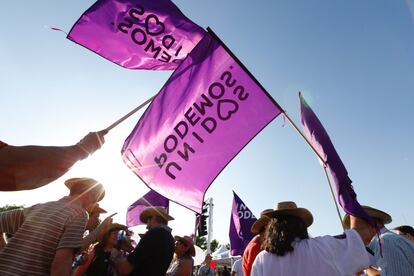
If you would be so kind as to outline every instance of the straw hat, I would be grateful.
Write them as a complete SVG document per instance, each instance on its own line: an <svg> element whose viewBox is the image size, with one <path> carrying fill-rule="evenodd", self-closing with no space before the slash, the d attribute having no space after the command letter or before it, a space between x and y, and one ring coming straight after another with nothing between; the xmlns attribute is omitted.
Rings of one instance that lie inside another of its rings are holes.
<svg viewBox="0 0 414 276"><path fill-rule="evenodd" d="M95 213L106 213L108 212L104 209L100 207L98 203L95 203L91 205L87 208L87 212L90 214Z"/></svg>
<svg viewBox="0 0 414 276"><path fill-rule="evenodd" d="M95 189L97 190L97 193L99 193L98 202L104 198L105 194L105 190L102 184L96 180L92 178L83 177L81 178L71 178L65 181L64 184L68 187L70 191L79 194Z"/></svg>
<svg viewBox="0 0 414 276"><path fill-rule="evenodd" d="M260 215L260 218L255 221L251 228L251 232L255 234L259 234L263 228L264 227L269 223L270 219L267 215L265 215L266 213L271 212L274 210L272 209L266 209L262 211Z"/></svg>
<svg viewBox="0 0 414 276"><path fill-rule="evenodd" d="M121 230L128 231L128 227L124 225L116 223L111 223L106 229L101 231L97 239L100 243L101 242L107 233L114 231L119 231Z"/></svg>
<svg viewBox="0 0 414 276"><path fill-rule="evenodd" d="M388 214L380 210L367 206L362 206L363 208L369 216L379 221L382 225L389 224L391 221L392 223L392 217ZM343 219L343 224L346 229L349 229L350 227L350 215L346 214Z"/></svg>
<svg viewBox="0 0 414 276"><path fill-rule="evenodd" d="M144 211L140 214L140 218L141 222L146 223L149 218L153 216L157 216L162 218L166 220L167 221L174 220L174 218L169 215L164 207L160 207L156 206L158 207L151 207L144 209Z"/></svg>
<svg viewBox="0 0 414 276"><path fill-rule="evenodd" d="M283 202L279 202L274 210L265 213L263 214L269 217L275 217L283 215L286 215L295 216L299 218L305 223L306 227L309 227L313 222L313 217L310 211L304 208L298 208L295 202L291 201L287 201Z"/></svg>
<svg viewBox="0 0 414 276"><path fill-rule="evenodd" d="M187 246L189 246L189 251L190 255L194 257L195 255L195 249L194 245L193 240L191 237L187 236L182 236L184 237L178 236L174 236L175 240L179 241L186 245Z"/></svg>

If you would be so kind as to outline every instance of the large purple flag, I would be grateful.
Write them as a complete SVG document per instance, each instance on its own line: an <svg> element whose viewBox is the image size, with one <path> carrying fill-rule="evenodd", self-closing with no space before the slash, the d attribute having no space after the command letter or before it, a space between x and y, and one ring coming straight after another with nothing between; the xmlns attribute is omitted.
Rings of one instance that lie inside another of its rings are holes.
<svg viewBox="0 0 414 276"><path fill-rule="evenodd" d="M250 210L233 190L233 201L230 222L229 236L230 240L230 250L232 256L243 255L244 250L247 245L250 241L255 235L251 232L251 228L254 223L257 219Z"/></svg>
<svg viewBox="0 0 414 276"><path fill-rule="evenodd" d="M327 164L327 168L330 173L335 184L338 200L344 211L348 214L362 218L374 226L376 225L357 201L357 196L351 184L352 182L345 167L335 149L326 131L316 115L307 103L301 94L299 93L301 108L301 121L306 136L317 151Z"/></svg>
<svg viewBox="0 0 414 276"><path fill-rule="evenodd" d="M205 30L190 20L169 0L99 0L81 16L72 28L67 38L91 50L113 62L123 67L131 69L167 70L175 69L204 35Z"/></svg>
<svg viewBox="0 0 414 276"><path fill-rule="evenodd" d="M142 197L128 207L127 214L126 222L128 227L144 224L139 217L143 210L147 208L152 206L157 207L163 207L168 209L169 205L169 200L156 192L151 190Z"/></svg>
<svg viewBox="0 0 414 276"><path fill-rule="evenodd" d="M122 151L124 162L151 188L166 197L200 214L205 191L224 168L256 134L282 112L277 104L246 69L215 36L209 32L204 37L172 75L140 119L133 131L125 141Z"/></svg>

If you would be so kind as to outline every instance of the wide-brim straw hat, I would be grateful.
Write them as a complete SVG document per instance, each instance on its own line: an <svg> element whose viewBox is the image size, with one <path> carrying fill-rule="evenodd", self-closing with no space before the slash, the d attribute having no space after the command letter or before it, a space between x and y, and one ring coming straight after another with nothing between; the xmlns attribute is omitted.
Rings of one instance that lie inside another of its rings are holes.
<svg viewBox="0 0 414 276"><path fill-rule="evenodd" d="M379 221L382 225L388 224L392 222L392 217L388 214L385 212L375 208L368 206L362 206L363 208L369 216ZM343 224L346 229L349 229L350 227L350 215L348 214L346 214L343 219Z"/></svg>
<svg viewBox="0 0 414 276"><path fill-rule="evenodd" d="M71 178L65 181L64 183L71 192L75 191L80 194L89 191L93 189L97 189L98 197L97 201L99 202L100 201L104 198L105 194L105 190L102 184L93 178L82 177L80 178Z"/></svg>
<svg viewBox="0 0 414 276"><path fill-rule="evenodd" d="M306 227L309 227L313 222L313 217L311 213L308 209L304 208L298 208L295 202L291 201L287 201L283 202L279 202L276 207L276 208L271 211L265 213L263 214L269 217L274 218L278 216L288 215L297 217L299 218L305 223Z"/></svg>
<svg viewBox="0 0 414 276"><path fill-rule="evenodd" d="M128 231L128 227L124 225L117 223L111 223L107 228L101 231L97 239L100 243L101 242L106 234L113 231L119 231L121 230Z"/></svg>
<svg viewBox="0 0 414 276"><path fill-rule="evenodd" d="M196 253L195 254L195 249L194 245L193 240L191 237L187 236L182 236L184 237L178 236L174 236L175 240L179 241L188 246L189 246L189 251L190 255L194 257Z"/></svg>
<svg viewBox="0 0 414 276"><path fill-rule="evenodd" d="M108 212L104 209L100 207L98 203L95 203L91 205L87 208L88 213L90 214L97 213L101 214L102 213L106 213Z"/></svg>
<svg viewBox="0 0 414 276"><path fill-rule="evenodd" d="M156 206L158 207L151 207L144 209L144 211L140 214L140 218L141 222L146 223L147 223L148 218L155 216L161 217L167 221L174 220L174 218L169 215L167 211L164 207L160 207Z"/></svg>
<svg viewBox="0 0 414 276"><path fill-rule="evenodd" d="M260 215L260 218L255 221L251 228L251 232L255 234L259 234L263 228L264 226L265 228L270 221L270 218L266 215L265 214L274 210L272 209L266 209L262 211Z"/></svg>

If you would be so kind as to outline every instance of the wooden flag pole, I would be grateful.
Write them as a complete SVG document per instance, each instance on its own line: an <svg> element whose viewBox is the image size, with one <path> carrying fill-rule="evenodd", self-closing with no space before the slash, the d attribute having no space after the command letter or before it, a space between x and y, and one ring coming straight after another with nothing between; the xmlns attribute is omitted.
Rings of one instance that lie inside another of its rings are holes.
<svg viewBox="0 0 414 276"><path fill-rule="evenodd" d="M300 135L306 142L311 148L318 157L323 164L323 166L328 182L331 192L332 197L337 210L338 216L343 229L344 229L344 227L337 203L332 187L329 177L326 170L327 164L327 163L318 152L315 148L297 126L289 116L286 112L287 111L282 110L283 115L287 118L289 122Z"/></svg>
<svg viewBox="0 0 414 276"><path fill-rule="evenodd" d="M327 172L326 166L323 166L324 171L328 182L332 197L333 197L335 204L338 216L340 220L343 231L345 231L345 227L342 220L337 202L335 199L334 190L333 192L332 184L330 180L329 176Z"/></svg>
<svg viewBox="0 0 414 276"><path fill-rule="evenodd" d="M135 113L141 109L146 105L152 101L155 97L155 95L148 99L137 107L132 110L121 118L116 121L102 131L105 134L121 123Z"/></svg>

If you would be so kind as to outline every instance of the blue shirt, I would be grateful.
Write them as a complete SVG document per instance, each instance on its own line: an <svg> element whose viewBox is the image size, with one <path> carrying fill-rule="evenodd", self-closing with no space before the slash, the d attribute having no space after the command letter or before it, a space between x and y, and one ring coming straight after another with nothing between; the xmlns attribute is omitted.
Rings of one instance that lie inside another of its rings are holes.
<svg viewBox="0 0 414 276"><path fill-rule="evenodd" d="M414 245L402 236L388 230L387 228L383 227L380 232L381 241L383 258L381 258L379 245L377 236L374 236L370 244L370 249L374 252L377 264L381 269L381 275L390 276L414 276Z"/></svg>

